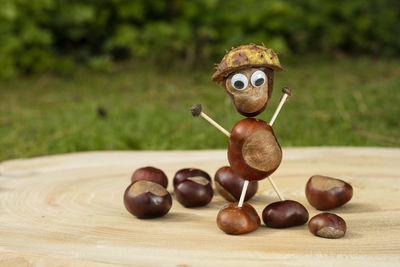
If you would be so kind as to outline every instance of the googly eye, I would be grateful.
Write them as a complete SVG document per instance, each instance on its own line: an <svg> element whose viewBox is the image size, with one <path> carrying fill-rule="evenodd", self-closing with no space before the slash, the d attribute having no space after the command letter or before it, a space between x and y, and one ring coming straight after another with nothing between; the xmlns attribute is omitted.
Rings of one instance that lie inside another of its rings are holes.
<svg viewBox="0 0 400 267"><path fill-rule="evenodd" d="M259 70L258 70L252 74L251 79L251 83L254 87L258 87L262 86L265 82L266 80L266 76L264 72Z"/></svg>
<svg viewBox="0 0 400 267"><path fill-rule="evenodd" d="M244 90L248 85L248 80L246 76L240 73L238 73L234 75L233 76L231 79L231 84L235 89L240 90Z"/></svg>

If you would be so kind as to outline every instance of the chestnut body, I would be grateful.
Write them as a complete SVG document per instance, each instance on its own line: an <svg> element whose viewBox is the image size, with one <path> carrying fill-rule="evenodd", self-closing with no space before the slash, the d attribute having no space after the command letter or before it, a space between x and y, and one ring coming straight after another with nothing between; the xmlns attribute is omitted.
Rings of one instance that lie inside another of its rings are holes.
<svg viewBox="0 0 400 267"><path fill-rule="evenodd" d="M264 121L251 118L240 120L233 128L229 139L228 154L228 159L234 173L245 180L254 181L260 180L272 174L280 165L282 158L282 153L281 148L275 137L272 127Z"/></svg>
<svg viewBox="0 0 400 267"><path fill-rule="evenodd" d="M308 225L309 231L314 235L326 238L339 238L345 235L347 228L345 221L340 217L335 214L329 213L321 213L311 218Z"/></svg>
<svg viewBox="0 0 400 267"><path fill-rule="evenodd" d="M328 210L336 208L345 204L351 199L353 194L353 190L352 186L344 181L338 179L325 176L318 175L314 175L307 182L305 191L307 199L312 206L319 210Z"/></svg>
<svg viewBox="0 0 400 267"><path fill-rule="evenodd" d="M139 218L153 218L163 216L168 213L172 205L172 199L170 195L166 189L159 184L148 181L139 181L133 184L132 184L125 190L124 197L124 204L127 210L132 214Z"/></svg>
<svg viewBox="0 0 400 267"><path fill-rule="evenodd" d="M227 200L232 202L239 201L240 197L243 186L245 180L236 175L229 166L224 166L219 168L216 173L214 179L215 186L217 190L220 194L222 196ZM258 189L258 181L253 181L249 183L244 200L246 201L253 197L256 193Z"/></svg>
<svg viewBox="0 0 400 267"><path fill-rule="evenodd" d="M308 220L309 216L308 212L304 206L298 202L291 200L281 201L272 203L265 207L263 211L262 216L264 222L268 227L277 228L285 228L305 224Z"/></svg>
<svg viewBox="0 0 400 267"><path fill-rule="evenodd" d="M163 171L159 169L154 167L149 166L147 167L139 168L132 174L131 178L131 182L134 183L138 181L144 180L153 182L157 183L161 185L165 188L167 188L168 184L168 179L164 172Z"/></svg>
<svg viewBox="0 0 400 267"><path fill-rule="evenodd" d="M210 181L205 178L201 177L190 177L177 184L174 191L176 198L183 206L188 207L197 207L207 205L211 200L213 196L213 190Z"/></svg>
<svg viewBox="0 0 400 267"><path fill-rule="evenodd" d="M202 170L194 168L186 168L182 169L177 172L176 173L173 179L173 184L174 188L181 182L189 178L194 177L201 177L205 178L209 181L211 182L211 178L209 174Z"/></svg>
<svg viewBox="0 0 400 267"><path fill-rule="evenodd" d="M254 231L259 227L260 223L260 219L255 209L251 205L247 203L243 203L243 207L238 207L238 202L234 202L222 208L219 212L217 216L217 224L220 229L226 233L235 235L248 233Z"/></svg>

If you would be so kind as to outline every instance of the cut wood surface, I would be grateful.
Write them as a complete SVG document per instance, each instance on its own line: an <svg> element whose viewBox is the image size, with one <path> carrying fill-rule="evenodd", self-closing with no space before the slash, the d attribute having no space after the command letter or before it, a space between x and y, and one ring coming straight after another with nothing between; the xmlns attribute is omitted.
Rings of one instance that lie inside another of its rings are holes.
<svg viewBox="0 0 400 267"><path fill-rule="evenodd" d="M216 193L211 203L205 207L188 209L179 204L174 197L172 209L165 217L148 220L139 220L127 212L123 204L123 192L129 184L132 172L139 167L151 165L163 169L169 178L168 190L172 193L172 179L175 172L181 168L194 167L205 170L212 176L219 167L227 164L226 151L199 151L87 152L8 161L0 164L0 266L66 266L165 265L214 266L227 265L248 266L283 265L326 266L342 264L346 266L400 266L400 149L380 148L283 148L283 162L273 177L285 198L299 201L309 210L310 217L319 213L306 200L304 191L306 182L311 175L320 174L342 179L350 183L354 189L353 199L345 205L332 211L346 220L349 229L343 239L325 239L313 236L305 225L286 229L273 229L262 226L254 232L239 236L227 235L219 230L216 224L216 214L227 202ZM249 201L260 215L265 205L279 200L268 182L264 179L256 196Z"/></svg>

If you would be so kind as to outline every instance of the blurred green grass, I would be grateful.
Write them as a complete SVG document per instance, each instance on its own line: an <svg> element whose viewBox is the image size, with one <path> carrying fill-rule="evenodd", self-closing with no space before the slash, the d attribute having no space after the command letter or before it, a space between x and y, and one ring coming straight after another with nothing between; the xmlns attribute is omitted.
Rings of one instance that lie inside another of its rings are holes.
<svg viewBox="0 0 400 267"><path fill-rule="evenodd" d="M147 66L122 65L119 70L109 74L80 70L69 78L47 75L0 83L0 160L77 151L98 150L154 150L177 149L223 149L227 147L227 138L201 118L193 118L188 110L194 103L201 103L205 112L229 131L242 117L237 113L221 86L211 82L212 67L197 71L181 70L176 68L164 69ZM257 118L269 121L282 95L280 89L287 84L292 90L292 96L279 115L274 127L278 140L282 146L400 146L400 140L400 65L398 60L376 60L372 58L358 58L324 59L304 57L285 64L286 72L275 74L274 92L269 108Z"/></svg>

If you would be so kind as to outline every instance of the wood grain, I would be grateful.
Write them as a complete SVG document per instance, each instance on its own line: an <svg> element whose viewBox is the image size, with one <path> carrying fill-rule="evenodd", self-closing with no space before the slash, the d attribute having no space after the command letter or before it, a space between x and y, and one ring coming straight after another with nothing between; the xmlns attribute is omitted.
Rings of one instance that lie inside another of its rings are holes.
<svg viewBox="0 0 400 267"><path fill-rule="evenodd" d="M268 264L275 266L288 265L326 266L342 264L346 266L400 266L400 149L366 148L283 148L283 163L274 175L274 180L286 198L299 201L310 211L310 217L319 213L307 203L304 193L304 188L309 176L320 174L340 178L351 183L354 189L354 197L347 205L332 211L347 220L348 232L343 239L332 240L315 237L309 233L306 225L287 229L271 229L264 226L252 233L240 236L229 236L219 230L215 222L218 211L226 202L218 194L207 207L191 209L184 208L175 200L169 214L162 218L150 220L139 220L128 213L123 206L122 195L130 180L131 173L138 167L152 165L163 169L170 179L169 192L172 188L171 178L178 169L186 167L197 167L205 170L213 176L217 168L227 164L226 151L119 152L95 152L70 154L4 162L0 164L0 266L52 266L179 265L201 266L238 265L264 266ZM266 205L278 200L267 180L261 180L259 193L250 202L260 214Z"/></svg>

